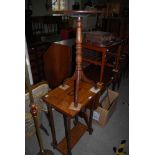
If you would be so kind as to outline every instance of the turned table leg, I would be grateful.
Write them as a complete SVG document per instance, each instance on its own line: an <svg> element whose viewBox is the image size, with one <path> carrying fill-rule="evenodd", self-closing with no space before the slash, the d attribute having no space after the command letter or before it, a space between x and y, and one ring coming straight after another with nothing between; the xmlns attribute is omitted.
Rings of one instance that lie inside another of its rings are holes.
<svg viewBox="0 0 155 155"><path fill-rule="evenodd" d="M67 143L67 155L72 155L71 150L71 135L70 134L71 122L70 118L64 115L63 114L64 120L65 132Z"/></svg>
<svg viewBox="0 0 155 155"><path fill-rule="evenodd" d="M78 116L76 114L73 124L74 122L75 127L77 125L78 121Z"/></svg>
<svg viewBox="0 0 155 155"><path fill-rule="evenodd" d="M95 100L94 100L91 105L90 111L89 122L89 127L88 128L90 136L91 135L93 131L92 126L92 120L93 114L94 104Z"/></svg>
<svg viewBox="0 0 155 155"><path fill-rule="evenodd" d="M106 52L104 51L102 51L102 59L100 73L100 82L102 82L104 77L104 69L105 63L106 59L105 61L106 57Z"/></svg>
<svg viewBox="0 0 155 155"><path fill-rule="evenodd" d="M51 130L53 142L52 144L54 149L55 147L56 149L57 143L55 131L54 121L52 107L50 106L48 106L49 118L49 119Z"/></svg>

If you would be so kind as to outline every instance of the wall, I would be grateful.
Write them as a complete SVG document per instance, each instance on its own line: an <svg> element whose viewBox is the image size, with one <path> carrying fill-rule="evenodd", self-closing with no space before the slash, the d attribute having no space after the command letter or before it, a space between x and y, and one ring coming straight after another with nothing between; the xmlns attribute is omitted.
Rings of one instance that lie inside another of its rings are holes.
<svg viewBox="0 0 155 155"><path fill-rule="evenodd" d="M46 0L31 0L32 4L33 13L32 16L43 16L48 14L48 11L47 11L45 6ZM97 5L101 5L106 3L107 2L112 2L110 1L116 2L121 1L122 4L123 2L123 5L128 6L128 4L129 0L92 0L93 4ZM88 0L68 0L69 9L72 9L72 5L73 5L75 1L79 1L82 5ZM28 0L25 0L25 7L28 6L26 5Z"/></svg>
<svg viewBox="0 0 155 155"><path fill-rule="evenodd" d="M94 29L96 25L96 18L97 20L96 16L91 16L87 17L83 17L83 25L82 29L83 27L83 31L86 31Z"/></svg>
<svg viewBox="0 0 155 155"><path fill-rule="evenodd" d="M31 0L32 2L32 16L42 16L49 15L48 11L45 6L46 0ZM94 28L96 23L96 17L89 17L87 18L83 18L83 29L85 30ZM97 5L101 5L108 1L108 2L115 1L123 1L121 2L125 4L123 5L127 5L128 4L128 0L122 0L124 1L120 0L92 0L93 3ZM68 0L68 3L69 9L72 9L72 6L76 0ZM80 4L84 4L87 0L79 0L78 1L82 3ZM27 0L24 1L26 1L25 4L27 4Z"/></svg>
<svg viewBox="0 0 155 155"><path fill-rule="evenodd" d="M43 16L48 14L48 12L45 6L46 2L46 0L31 0L32 2L32 8L33 12L32 10L32 16Z"/></svg>
<svg viewBox="0 0 155 155"><path fill-rule="evenodd" d="M48 11L45 6L46 0L31 0L32 2L32 9L33 11L32 16L44 16L49 14ZM68 3L69 9L72 9L72 5L73 5L75 0L68 0Z"/></svg>

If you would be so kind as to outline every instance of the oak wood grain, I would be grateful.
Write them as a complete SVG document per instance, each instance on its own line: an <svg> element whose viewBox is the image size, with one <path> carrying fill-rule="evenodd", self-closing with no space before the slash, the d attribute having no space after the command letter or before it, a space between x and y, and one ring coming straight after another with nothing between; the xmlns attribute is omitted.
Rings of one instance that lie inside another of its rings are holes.
<svg viewBox="0 0 155 155"><path fill-rule="evenodd" d="M76 110L69 109L70 105L74 100L74 80L69 79L64 83L66 84L70 87L69 88L65 90L62 89L58 87L54 89L44 96L43 99L45 102L53 107L58 111L70 117L72 117L76 116L79 112L80 111L74 111ZM79 102L81 105L81 109L89 104L96 96L97 95L89 90L94 86L91 84L86 82L80 81L79 88L79 94L78 92L79 98ZM100 88L102 87L97 86ZM49 95L48 96L48 97L45 96Z"/></svg>

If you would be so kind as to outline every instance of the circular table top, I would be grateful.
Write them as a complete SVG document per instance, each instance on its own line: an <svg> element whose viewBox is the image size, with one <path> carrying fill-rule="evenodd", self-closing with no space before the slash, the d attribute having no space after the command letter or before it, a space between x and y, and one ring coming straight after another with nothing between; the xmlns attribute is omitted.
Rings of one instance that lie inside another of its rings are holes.
<svg viewBox="0 0 155 155"><path fill-rule="evenodd" d="M79 16L84 16L92 14L102 14L103 12L104 11L92 10L64 10L62 11L53 11L49 12L52 14L59 15L64 15Z"/></svg>

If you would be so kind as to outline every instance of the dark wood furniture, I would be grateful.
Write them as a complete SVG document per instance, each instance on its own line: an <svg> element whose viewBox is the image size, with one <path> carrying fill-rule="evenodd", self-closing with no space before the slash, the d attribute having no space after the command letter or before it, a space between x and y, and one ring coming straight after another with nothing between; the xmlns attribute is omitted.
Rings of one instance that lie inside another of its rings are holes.
<svg viewBox="0 0 155 155"><path fill-rule="evenodd" d="M27 38L31 40L31 43L35 43L36 42L50 40L52 43L52 41L56 41L56 38L58 38L62 25L63 22L61 17L55 16L32 16L31 19L31 29L32 33L31 38Z"/></svg>
<svg viewBox="0 0 155 155"><path fill-rule="evenodd" d="M44 72L43 56L46 51L52 42L60 40L60 33L61 27L63 22L61 17L51 16L30 16L30 15L26 13L26 16L25 21L26 19L25 25L25 29L26 37L28 48L28 52L30 60L31 67L34 84L35 84L44 80L46 80Z"/></svg>
<svg viewBox="0 0 155 155"><path fill-rule="evenodd" d="M49 84L50 88L55 88L59 85L67 78L70 76L70 67L71 61L70 63L71 57L71 52L69 46L55 43L54 43L49 47L44 55L44 69L46 78Z"/></svg>
<svg viewBox="0 0 155 155"><path fill-rule="evenodd" d="M43 56L45 52L46 52L48 48L53 42L61 40L60 35L61 28L63 28L63 23L67 22L65 21L67 20L63 20L62 17L58 16L31 16L30 14L26 13L26 17L25 20L26 20L25 24L25 28L26 38L28 46L28 52L30 60L31 67L33 79L34 84L35 84L44 80L46 80L46 77L44 71L44 65Z"/></svg>
<svg viewBox="0 0 155 155"><path fill-rule="evenodd" d="M31 47L29 47L28 51L31 67L32 74L33 78L33 83L36 84L39 82L46 80L46 79L44 71L44 65L43 56L47 50L51 43L47 43L47 42L45 43L41 42L36 44L35 44Z"/></svg>
<svg viewBox="0 0 155 155"><path fill-rule="evenodd" d="M64 45L69 47L71 53L70 57L71 55L71 57L67 59L70 60L71 65L70 63L70 70L69 68L70 71L69 72L70 76L73 75L73 74L75 70L75 65L76 65L75 61L75 57L76 53L75 54L76 49L72 47L75 47L75 38L70 39L64 40L63 40L55 42L53 42L60 45Z"/></svg>
<svg viewBox="0 0 155 155"><path fill-rule="evenodd" d="M62 154L67 155L71 155L71 150L76 143L77 143L80 138L85 132L88 128L89 134L92 134L92 118L93 110L95 105L96 99L99 100L98 96L103 87L100 85L98 85L99 91L95 93L89 90L94 86L92 84L81 81L80 80L79 87L79 94L78 92L79 98L79 103L81 104L81 108L78 110L74 110L69 108L72 103L73 101L74 103L74 81L73 79L69 79L64 83L70 87L65 90L61 89L63 88L58 87L46 94L43 98L43 99L47 104L49 108L50 121L54 148L57 148ZM64 118L65 133L66 137L61 141L57 144L57 143L54 125L54 120L52 111L52 107L53 108L62 114ZM79 122L78 123L77 116L81 115L85 119L87 126ZM71 118L76 118L75 127L74 126L71 130ZM85 112L88 105L90 109L90 116L89 119Z"/></svg>
<svg viewBox="0 0 155 155"><path fill-rule="evenodd" d="M105 18L102 18L101 21L101 25L98 27L96 29L107 32L109 32L113 33L116 37L125 38L129 36L129 18L127 17L109 17Z"/></svg>
<svg viewBox="0 0 155 155"><path fill-rule="evenodd" d="M84 68L84 71L87 77L96 82L101 81L105 83L105 84L110 83L110 79L114 86L115 81L119 80L111 80L111 77L114 77L114 73L112 71L113 68L118 68L119 62L120 48L119 50L120 42L121 41L116 41L118 42L114 42L112 45L103 47L98 47L97 45L89 44L82 44L82 49L83 59L82 57L83 62L90 62L91 64L95 64L95 66L94 66L90 65L88 68ZM71 67L70 72L73 73L74 73L75 67L75 50L76 52L75 45L75 39L70 39L68 40L64 40L56 42L55 43L60 45L64 45L69 47L71 51ZM115 64L110 64L109 59L109 54L111 58L111 54L113 56L113 60L117 63ZM85 50L84 45L86 48L87 49L92 49L90 50L85 52ZM95 47L97 49L99 49L99 51L94 51ZM101 73L101 68L103 68L103 75ZM105 56L106 57L100 56L101 55L104 55L105 52ZM99 76L99 78L94 78L97 76ZM113 54L109 53L113 51ZM96 66L100 66L98 67L94 67ZM92 79L92 75L94 75L93 77ZM99 54L99 58L98 55L99 53L100 55ZM93 71L94 69L95 71L95 72ZM96 57L97 59L94 58ZM72 46L72 50L71 48ZM97 54L97 58L96 56ZM72 75L71 73L70 75ZM102 77L100 76L102 75ZM103 63L104 62L106 63Z"/></svg>
<svg viewBox="0 0 155 155"><path fill-rule="evenodd" d="M129 18L127 17L114 17L116 18L112 17L114 18L109 18L109 20L107 22L107 31L111 32L115 34L115 36L117 36L121 38L125 38L129 36Z"/></svg>
<svg viewBox="0 0 155 155"><path fill-rule="evenodd" d="M116 41L118 42L115 42L110 45L101 46L93 44L87 43L82 44L82 48L89 49L90 53L91 51L95 51L101 53L101 60L98 60L98 57L96 61L95 59L90 57L84 58L83 57L83 61L84 61L88 62L92 64L99 65L101 67L100 72L100 77L99 81L101 82L104 81L104 69L105 65L111 67L116 70L118 70L119 62L121 51L121 41ZM111 54L109 51L111 50L115 50L115 53L113 53L115 61L115 64L112 64L108 63L107 59L107 55L108 53Z"/></svg>

